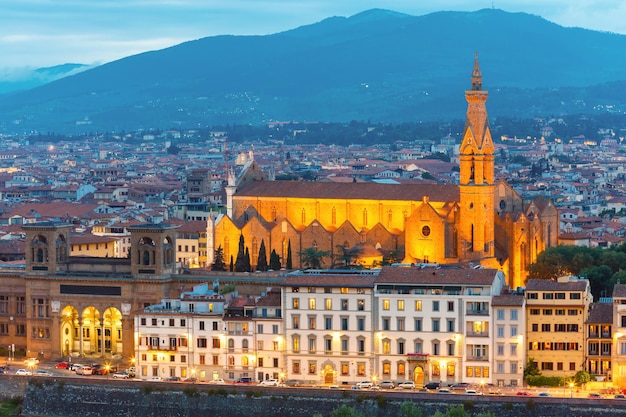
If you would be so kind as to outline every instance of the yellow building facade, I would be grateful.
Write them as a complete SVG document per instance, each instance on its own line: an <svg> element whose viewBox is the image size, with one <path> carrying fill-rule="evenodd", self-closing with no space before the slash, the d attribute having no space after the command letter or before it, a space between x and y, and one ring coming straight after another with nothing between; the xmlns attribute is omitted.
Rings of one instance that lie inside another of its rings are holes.
<svg viewBox="0 0 626 417"><path fill-rule="evenodd" d="M587 319L592 301L591 289L588 280L565 276L556 280L542 280L534 279L528 280L525 293L526 299L526 324L527 358L532 361L545 377L571 377L578 371L585 370L586 353L584 345L585 339L585 323Z"/></svg>
<svg viewBox="0 0 626 417"><path fill-rule="evenodd" d="M504 180L496 180L494 172L495 148L490 132L486 108L488 92L482 89L482 74L476 57L471 77L471 89L464 93L468 104L465 129L460 149L460 184L400 184L273 181L251 160L237 179L230 174L227 189L227 214L210 216L207 240L207 263L211 265L213 252L221 246L226 262L237 257L240 236L244 236L245 246L249 249L252 266L256 265L260 243L264 241L268 256L274 249L281 259L281 265L285 267L290 246L293 268L303 268L301 253L310 247L330 254L321 260L326 268L341 265L345 250L357 254L356 264L366 267L374 267L393 256L404 263L431 263L446 264L469 263L502 270L512 288L524 285L527 277L527 268L546 247L556 246L558 233L558 212L553 203L541 197L526 203ZM380 257L372 256L372 251L379 251Z"/></svg>

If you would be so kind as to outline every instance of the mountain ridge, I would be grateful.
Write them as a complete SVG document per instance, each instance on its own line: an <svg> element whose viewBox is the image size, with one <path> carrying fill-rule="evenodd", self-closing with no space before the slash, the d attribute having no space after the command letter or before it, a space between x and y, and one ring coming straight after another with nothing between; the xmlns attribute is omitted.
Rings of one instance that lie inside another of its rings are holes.
<svg viewBox="0 0 626 417"><path fill-rule="evenodd" d="M459 118L464 114L463 90L468 90L474 52L478 52L486 90L490 91L490 114L527 117L585 110L608 99L594 94L594 88L610 96L605 83L620 85L626 78L626 60L619 52L626 48L626 36L577 28L565 28L535 15L507 12L497 9L484 9L473 12L437 12L420 16L413 16L382 9L371 9L349 17L330 17L319 22L270 35L256 36L221 35L188 41L165 49L129 56L30 90L0 97L0 132L21 129L66 132L128 130L237 123L261 123L272 120L314 120L333 121L370 120L393 123L424 120ZM565 90L568 101L562 103L559 97Z"/></svg>

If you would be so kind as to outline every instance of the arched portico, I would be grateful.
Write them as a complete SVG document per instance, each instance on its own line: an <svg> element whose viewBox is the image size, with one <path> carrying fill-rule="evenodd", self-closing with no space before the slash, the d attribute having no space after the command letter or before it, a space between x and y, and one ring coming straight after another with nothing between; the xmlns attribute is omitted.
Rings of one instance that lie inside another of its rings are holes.
<svg viewBox="0 0 626 417"><path fill-rule="evenodd" d="M72 305L65 307L61 312L59 330L60 351L63 356L78 356L93 355L103 357L108 354L115 355L123 353L123 337L122 314L118 307L98 307L91 305L80 310Z"/></svg>

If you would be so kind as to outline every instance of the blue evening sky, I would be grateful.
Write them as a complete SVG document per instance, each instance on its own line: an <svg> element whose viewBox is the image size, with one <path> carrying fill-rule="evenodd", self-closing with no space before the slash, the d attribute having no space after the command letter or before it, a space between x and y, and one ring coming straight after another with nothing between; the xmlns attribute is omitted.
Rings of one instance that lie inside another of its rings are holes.
<svg viewBox="0 0 626 417"><path fill-rule="evenodd" d="M626 0L512 0L488 1L466 0L206 0L0 0L0 73L7 68L42 67L70 63L95 64L108 62L145 51L160 49L186 41L209 36L225 34L245 35L274 33L317 22L331 16L350 16L372 8L381 8L413 15L421 15L441 10L470 11L493 7L510 12L523 12L538 15L557 24L626 34Z"/></svg>

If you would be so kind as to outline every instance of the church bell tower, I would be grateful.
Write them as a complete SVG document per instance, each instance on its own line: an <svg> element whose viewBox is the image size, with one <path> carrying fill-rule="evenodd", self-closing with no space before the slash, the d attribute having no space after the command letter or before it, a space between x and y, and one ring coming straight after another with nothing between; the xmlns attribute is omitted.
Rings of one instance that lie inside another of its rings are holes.
<svg viewBox="0 0 626 417"><path fill-rule="evenodd" d="M494 257L494 155L495 151L488 123L487 113L485 104L488 97L488 92L482 89L482 77L476 53L471 79L471 90L465 91L465 96L468 103L464 133L460 149L460 211L458 227L458 255L461 260L486 260Z"/></svg>

